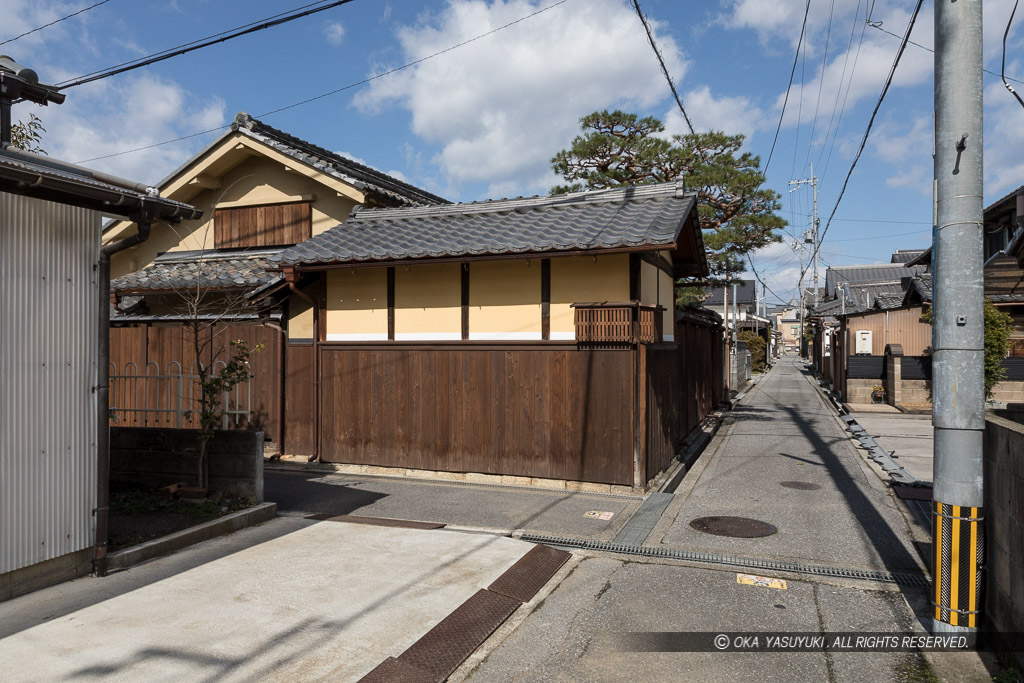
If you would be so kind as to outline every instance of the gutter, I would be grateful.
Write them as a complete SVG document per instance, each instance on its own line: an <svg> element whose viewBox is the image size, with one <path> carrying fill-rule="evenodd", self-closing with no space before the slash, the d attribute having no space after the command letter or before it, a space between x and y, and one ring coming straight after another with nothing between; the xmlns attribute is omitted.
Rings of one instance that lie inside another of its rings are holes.
<svg viewBox="0 0 1024 683"><path fill-rule="evenodd" d="M287 267L284 271L286 281L291 292L303 299L310 302L312 306L313 324L313 360L312 364L313 384L313 411L314 453L308 458L309 462L321 462L320 451L320 431L319 427L320 405L320 385L319 355L320 343L319 318L319 305L316 299L298 289L296 282L297 277L294 269Z"/></svg>
<svg viewBox="0 0 1024 683"><path fill-rule="evenodd" d="M110 263L112 255L146 241L152 228L152 220L139 219L137 233L101 248L99 263L99 323L97 391L98 412L97 423L97 483L96 538L94 558L94 571L98 577L106 576L107 571L107 546L109 531L110 430L109 423L110 293Z"/></svg>

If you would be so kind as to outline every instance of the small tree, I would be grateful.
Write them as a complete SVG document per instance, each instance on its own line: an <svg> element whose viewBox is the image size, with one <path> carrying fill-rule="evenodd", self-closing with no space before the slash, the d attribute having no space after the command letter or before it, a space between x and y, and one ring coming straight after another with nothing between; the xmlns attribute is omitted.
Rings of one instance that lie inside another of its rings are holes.
<svg viewBox="0 0 1024 683"><path fill-rule="evenodd" d="M198 383L200 387L200 398L199 419L200 423L198 453L197 486L204 489L208 487L208 444L224 414L224 395L230 392L239 384L249 381L252 376L248 362L251 354L260 351L263 345L259 344L251 349L243 340L231 340L230 345L230 355L223 368L218 371L200 362L197 365Z"/></svg>
<svg viewBox="0 0 1024 683"><path fill-rule="evenodd" d="M46 151L41 147L42 135L46 130L43 126L41 120L33 113L29 113L29 121L16 123L11 126L11 141L12 145L22 150L39 154L46 154Z"/></svg>
<svg viewBox="0 0 1024 683"><path fill-rule="evenodd" d="M736 335L738 340L746 343L747 347L751 354L752 371L757 372L762 372L766 366L765 347L765 340L758 334L750 330L743 330Z"/></svg>
<svg viewBox="0 0 1024 683"><path fill-rule="evenodd" d="M1009 341L1012 331L1012 316L999 310L989 299L985 299L984 304L984 382L986 398L990 397L995 386L1006 377L1005 369L1000 364L1009 351ZM933 309L929 308L923 312L921 319L928 324L933 324Z"/></svg>

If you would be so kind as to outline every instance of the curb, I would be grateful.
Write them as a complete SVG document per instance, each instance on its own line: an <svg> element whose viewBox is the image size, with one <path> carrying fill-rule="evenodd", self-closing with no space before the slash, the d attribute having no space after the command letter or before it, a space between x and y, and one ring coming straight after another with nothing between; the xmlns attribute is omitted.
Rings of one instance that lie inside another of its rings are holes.
<svg viewBox="0 0 1024 683"><path fill-rule="evenodd" d="M186 547L268 521L277 516L277 503L268 502L260 504L252 508L227 515L222 517L178 532L108 554L108 570L113 571L126 569L146 561L171 554Z"/></svg>

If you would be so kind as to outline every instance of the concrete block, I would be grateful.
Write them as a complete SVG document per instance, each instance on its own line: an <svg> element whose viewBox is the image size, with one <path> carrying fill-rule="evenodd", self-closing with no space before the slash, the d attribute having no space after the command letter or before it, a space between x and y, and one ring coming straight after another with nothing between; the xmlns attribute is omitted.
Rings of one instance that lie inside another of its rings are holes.
<svg viewBox="0 0 1024 683"><path fill-rule="evenodd" d="M23 595L91 573L94 549L90 547L81 550L15 570L0 574L0 602Z"/></svg>

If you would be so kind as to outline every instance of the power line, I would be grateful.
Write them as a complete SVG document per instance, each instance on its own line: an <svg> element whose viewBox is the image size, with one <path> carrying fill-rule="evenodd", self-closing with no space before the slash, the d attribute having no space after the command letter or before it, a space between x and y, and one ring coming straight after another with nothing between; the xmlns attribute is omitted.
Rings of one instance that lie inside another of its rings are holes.
<svg viewBox="0 0 1024 683"><path fill-rule="evenodd" d="M924 0L918 0L914 11L884 86L870 118L861 143L852 163L830 216L814 250L815 254L818 252L830 227L833 217L838 209L853 172L865 147L876 116L892 82L896 70L907 45L921 7ZM805 267L802 272L807 272Z"/></svg>
<svg viewBox="0 0 1024 683"><path fill-rule="evenodd" d="M902 37L882 27L881 21L876 22L868 21L867 25L877 29L889 35L898 38ZM929 52L934 53L934 49L913 41L908 41L909 44ZM1003 78L1002 74L983 68L983 72L993 76ZM1020 84L1024 84L1024 80L1009 77L1005 77L1006 79ZM1013 16L1011 12L1011 21Z"/></svg>
<svg viewBox="0 0 1024 683"><path fill-rule="evenodd" d="M1014 6L1011 12L1004 34L1002 44L1002 55L1001 78L1003 83L1006 88L1016 99L1024 108L1024 102L1011 85L1007 81L1005 74L1006 48L1006 42L1018 4L1019 0L1015 0Z"/></svg>
<svg viewBox="0 0 1024 683"><path fill-rule="evenodd" d="M831 0L830 11L827 28L825 47L824 47L821 73L819 77L819 88L816 100L814 115L812 119L812 127L808 143L808 149L804 165L806 167L809 161L814 142L814 136L820 104L821 94L822 94L828 55L833 17L835 0Z"/></svg>
<svg viewBox="0 0 1024 683"><path fill-rule="evenodd" d="M932 223L927 221L907 221L880 219L846 218L835 218L834 221L870 223L891 224L927 225L932 225ZM806 214L791 211L779 210L780 213L789 213L793 215L806 216Z"/></svg>
<svg viewBox="0 0 1024 683"><path fill-rule="evenodd" d="M105 4L111 0L101 0L101 1L62 17L14 37L0 42L0 46L13 42L19 39L54 25L95 8Z"/></svg>
<svg viewBox="0 0 1024 683"><path fill-rule="evenodd" d="M828 126L819 155L815 161L815 165L821 166L820 162L824 154L826 144L833 129L833 125L838 108L840 97L843 91L843 83L845 80L850 54L852 51L852 42L856 33L856 29L859 23L859 14L860 0L858 0L858 4L851 25L851 32L847 48L844 54L844 58L843 69L837 86L837 90ZM822 175L824 178L824 171Z"/></svg>
<svg viewBox="0 0 1024 683"><path fill-rule="evenodd" d="M329 4L311 9L306 9L321 3L312 3L283 14L279 14L257 22L188 43L160 52L80 77L76 79L58 84L58 89L63 90L137 69L175 57L252 33L277 26L349 3L354 0L336 0Z"/></svg>
<svg viewBox="0 0 1024 683"><path fill-rule="evenodd" d="M844 113L854 78L865 36L867 23L865 23L862 28L850 73L850 77L847 83L846 90L843 96L843 102L840 109L839 118L837 119L835 131L822 172L822 176L825 177L829 167L832 154L837 140L842 119ZM874 6L874 0L866 16L870 17Z"/></svg>
<svg viewBox="0 0 1024 683"><path fill-rule="evenodd" d="M810 5L810 0L807 0L802 26L796 50L782 109L776 131L768 158L763 169L762 173L766 174L771 161L778 138L792 86L796 68L806 28Z"/></svg>
<svg viewBox="0 0 1024 683"><path fill-rule="evenodd" d="M439 51L389 70L336 89L257 115L256 118L261 118L303 105L371 82L375 80L406 69L486 37L564 4L567 0L560 0L532 13L469 39ZM196 137L229 128L225 125L189 134L173 139L140 147L82 160L75 163L83 163L105 159L154 148Z"/></svg>
<svg viewBox="0 0 1024 683"><path fill-rule="evenodd" d="M648 40L658 60L662 72L667 81L676 102L689 129L691 134L695 134L695 130L684 108L681 98L671 77L668 71L662 55L656 43L648 23L640 7L638 0L632 0L632 3L639 18L642 23L648 38Z"/></svg>
<svg viewBox="0 0 1024 683"><path fill-rule="evenodd" d="M751 257L748 252L747 257L751 270L757 280L765 290L771 293L779 302L784 302L785 300L771 289L764 281L757 272L757 271L753 264Z"/></svg>

